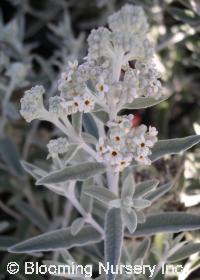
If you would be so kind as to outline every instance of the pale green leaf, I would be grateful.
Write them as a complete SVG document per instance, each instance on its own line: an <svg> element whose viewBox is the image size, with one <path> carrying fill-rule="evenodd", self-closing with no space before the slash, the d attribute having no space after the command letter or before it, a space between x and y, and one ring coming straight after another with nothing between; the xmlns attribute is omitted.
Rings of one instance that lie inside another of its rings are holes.
<svg viewBox="0 0 200 280"><path fill-rule="evenodd" d="M93 227L89 226L85 226L75 237L71 233L71 228L69 228L57 230L40 235L25 241L19 243L9 248L9 252L18 253L33 252L48 251L52 251L60 249L68 249L73 247L82 246L93 243L99 242L102 238L101 236Z"/></svg>
<svg viewBox="0 0 200 280"><path fill-rule="evenodd" d="M7 166L16 176L20 177L24 177L25 175L25 173L22 167L20 162L20 158L19 154L15 145L11 139L7 137L0 139L0 156L3 160Z"/></svg>
<svg viewBox="0 0 200 280"><path fill-rule="evenodd" d="M71 231L72 235L76 235L83 227L85 223L85 220L82 218L78 218L74 220L71 226Z"/></svg>
<svg viewBox="0 0 200 280"><path fill-rule="evenodd" d="M138 259L144 259L145 256L149 249L150 245L150 240L149 238L145 238L135 250L133 250L132 258L131 259L132 263L133 263Z"/></svg>
<svg viewBox="0 0 200 280"><path fill-rule="evenodd" d="M124 104L122 108L120 109L141 109L151 107L156 105L160 103L169 98L169 96L166 96L162 98L157 100L151 97L143 97L137 98L131 103Z"/></svg>
<svg viewBox="0 0 200 280"><path fill-rule="evenodd" d="M150 193L148 193L145 197L145 199L150 200L152 202L156 200L162 196L172 188L172 184L171 183L167 183L167 184L162 185L164 186L159 187L155 190Z"/></svg>
<svg viewBox="0 0 200 280"><path fill-rule="evenodd" d="M15 208L19 211L26 217L35 225L40 229L43 231L45 231L49 226L49 221L44 217L42 213L39 212L39 210L34 208L30 205L26 203L21 201L17 201L16 205L15 203Z"/></svg>
<svg viewBox="0 0 200 280"><path fill-rule="evenodd" d="M161 140L156 143L152 150L152 154L150 157L150 158L153 162L161 158L166 155L178 154L185 151L189 149L200 142L200 135L193 135L183 138L171 139L165 140Z"/></svg>
<svg viewBox="0 0 200 280"><path fill-rule="evenodd" d="M199 253L200 251L200 243L196 243L192 244L187 244L183 246L183 247L178 250L166 260L170 263L177 262L184 259L189 257L193 254L195 253Z"/></svg>
<svg viewBox="0 0 200 280"><path fill-rule="evenodd" d="M200 229L200 217L196 215L191 214L182 212L164 212L166 213L154 214L147 216L145 223L141 224L138 224L136 231L132 234L132 236L138 236L154 235L154 234L162 232L177 233L175 232L187 231L196 230ZM126 234L130 236L131 236L131 234Z"/></svg>
<svg viewBox="0 0 200 280"><path fill-rule="evenodd" d="M117 198L117 196L112 192L106 188L105 187L89 186L85 186L84 192L89 196L93 197L93 198L98 200L105 204L107 204L112 200L118 199Z"/></svg>
<svg viewBox="0 0 200 280"><path fill-rule="evenodd" d="M69 166L62 169L58 171L53 172L46 176L38 180L36 184L38 185L45 184L57 183L64 182L70 180L78 180L82 181L88 178L92 177L97 174L103 173L105 171L105 167L103 164L95 162L86 162L72 166Z"/></svg>
<svg viewBox="0 0 200 280"><path fill-rule="evenodd" d="M159 181L155 179L151 180L144 181L140 183L136 184L136 190L135 188L134 198L136 198L144 196L146 194L147 194L153 190L156 189L156 188L159 183Z"/></svg>
<svg viewBox="0 0 200 280"><path fill-rule="evenodd" d="M122 188L121 196L122 200L128 198L126 197L130 197L132 198L135 191L135 183L133 175L130 172L129 175L125 178Z"/></svg>
<svg viewBox="0 0 200 280"><path fill-rule="evenodd" d="M135 230L137 226L137 216L134 210L132 209L129 211L128 211L125 209L123 209L122 212L123 221L125 226L126 226L130 233L133 233Z"/></svg>
<svg viewBox="0 0 200 280"><path fill-rule="evenodd" d="M106 216L105 223L105 263L109 262L109 265L114 265L112 266L118 265L120 260L122 248L123 240L123 226L121 214L121 210L117 208L111 208L108 212ZM116 276L114 273L113 275L109 269L108 275L107 273L106 278L108 280L115 280Z"/></svg>

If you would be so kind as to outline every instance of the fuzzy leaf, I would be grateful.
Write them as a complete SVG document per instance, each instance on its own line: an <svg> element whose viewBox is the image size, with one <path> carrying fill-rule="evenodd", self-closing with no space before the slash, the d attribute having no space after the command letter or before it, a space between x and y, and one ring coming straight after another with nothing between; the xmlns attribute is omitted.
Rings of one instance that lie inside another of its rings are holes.
<svg viewBox="0 0 200 280"><path fill-rule="evenodd" d="M70 180L79 180L81 181L91 177L97 174L102 173L105 171L105 167L103 164L95 162L85 162L80 164L66 167L58 171L53 172L42 178L38 180L36 184L38 185L45 184L57 183L64 182Z"/></svg>
<svg viewBox="0 0 200 280"><path fill-rule="evenodd" d="M26 172L30 174L32 176L34 177L32 178L38 179L42 177L47 175L48 173L45 171L36 166L25 161L21 161L21 163Z"/></svg>
<svg viewBox="0 0 200 280"><path fill-rule="evenodd" d="M21 165L20 160L19 154L14 143L13 142L10 138L7 137L5 138L0 139L0 156L6 164L9 169L17 176L20 177L24 177L25 175L25 173Z"/></svg>
<svg viewBox="0 0 200 280"><path fill-rule="evenodd" d="M136 198L141 197L155 189L159 183L159 181L154 179L153 180L149 180L142 182L138 184L136 184L136 190L135 188L134 198Z"/></svg>
<svg viewBox="0 0 200 280"><path fill-rule="evenodd" d="M132 209L131 208L130 212L126 211L126 209L122 209L124 210L122 212L124 225L128 228L129 232L132 233L134 232L137 226L137 216L134 210Z"/></svg>
<svg viewBox="0 0 200 280"><path fill-rule="evenodd" d="M74 220L71 226L71 231L72 235L75 235L83 228L85 221L83 218L76 218L78 219Z"/></svg>
<svg viewBox="0 0 200 280"><path fill-rule="evenodd" d="M19 202L17 201L16 205L15 203L15 208L18 210L26 217L35 225L39 227L42 231L44 231L48 228L49 224L48 220L36 209L32 208L31 206L24 202Z"/></svg>
<svg viewBox="0 0 200 280"><path fill-rule="evenodd" d="M135 191L135 182L132 174L130 172L129 175L125 178L122 188L121 196L122 200L127 198L128 197L133 197L133 195Z"/></svg>
<svg viewBox="0 0 200 280"><path fill-rule="evenodd" d="M138 226L136 230L132 235L128 234L126 235L131 236L140 236L153 235L157 233L164 232L169 232L174 233L184 231L196 230L200 229L200 218L199 216L187 213L175 212L164 212L166 213L154 214L147 216L145 223L141 224L138 224Z"/></svg>
<svg viewBox="0 0 200 280"><path fill-rule="evenodd" d="M185 151L189 149L200 142L200 135L193 135L183 138L171 139L165 140L161 140L156 143L152 150L152 154L150 157L150 158L153 162L161 158L166 155L178 154Z"/></svg>
<svg viewBox="0 0 200 280"><path fill-rule="evenodd" d="M121 210L117 208L111 208L108 212L106 216L105 225L105 263L109 262L108 263L113 266L118 265L120 260L123 241L123 226L121 214ZM107 275L106 274L106 279L109 280L115 280L116 276L109 271Z"/></svg>
<svg viewBox="0 0 200 280"><path fill-rule="evenodd" d="M176 262L177 262L186 258L187 258L193 254L196 253L200 252L200 243L195 243L193 244L189 244L185 245L181 248L179 249L172 255L167 259L167 262L171 263Z"/></svg>
<svg viewBox="0 0 200 280"><path fill-rule="evenodd" d="M90 196L102 202L102 203L107 204L112 200L118 199L117 198L117 196L109 190L107 188L103 187L89 186L85 186L84 192L89 196Z"/></svg>
<svg viewBox="0 0 200 280"><path fill-rule="evenodd" d="M83 114L83 125L85 129L85 131L93 136L98 139L99 138L98 131L96 124L93 117L90 113L87 113Z"/></svg>
<svg viewBox="0 0 200 280"><path fill-rule="evenodd" d="M120 109L141 109L151 107L156 105L165 100L169 98L169 96L167 96L165 97L157 100L151 97L143 97L137 98L131 103L124 104L122 108Z"/></svg>
<svg viewBox="0 0 200 280"><path fill-rule="evenodd" d="M150 240L151 239L147 238L143 240L137 248L138 249L134 250L131 260L133 264L137 259L144 259L146 253L149 249L150 245Z"/></svg>
<svg viewBox="0 0 200 280"><path fill-rule="evenodd" d="M9 248L9 252L19 253L32 252L48 251L52 251L60 249L67 249L78 246L82 246L93 243L99 242L102 238L101 236L93 227L89 226L85 226L75 237L71 233L71 228L62 229L46 233L27 240L19 243Z"/></svg>
<svg viewBox="0 0 200 280"><path fill-rule="evenodd" d="M96 111L98 112L93 112L93 115L97 118L102 122L105 124L106 123L109 121L109 116L107 112L103 111Z"/></svg>
<svg viewBox="0 0 200 280"><path fill-rule="evenodd" d="M14 244L18 241L17 238L12 237L8 236L0 236L0 251L7 251L8 247L12 246Z"/></svg>
<svg viewBox="0 0 200 280"><path fill-rule="evenodd" d="M165 184L162 186L158 188L154 191L150 193L145 196L145 199L150 200L152 202L156 200L162 196L172 188L172 187L171 183L166 183L168 184Z"/></svg>

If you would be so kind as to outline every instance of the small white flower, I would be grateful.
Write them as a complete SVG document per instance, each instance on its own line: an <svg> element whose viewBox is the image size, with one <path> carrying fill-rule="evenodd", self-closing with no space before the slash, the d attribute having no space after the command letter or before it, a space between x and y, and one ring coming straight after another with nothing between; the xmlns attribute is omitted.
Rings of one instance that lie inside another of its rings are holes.
<svg viewBox="0 0 200 280"><path fill-rule="evenodd" d="M105 95L105 92L106 94L109 90L109 86L108 85L104 83L104 81L103 77L100 77L99 81L96 85L96 89L99 94L100 99L103 99Z"/></svg>
<svg viewBox="0 0 200 280"><path fill-rule="evenodd" d="M151 126L149 126L149 133L148 131L149 136L154 136L152 137L157 136L158 132L156 128Z"/></svg>
<svg viewBox="0 0 200 280"><path fill-rule="evenodd" d="M132 157L130 156L126 156L128 157L125 157L116 165L114 170L116 171L114 172L119 172L123 171L123 169L130 165L132 160Z"/></svg>
<svg viewBox="0 0 200 280"><path fill-rule="evenodd" d="M70 68L70 69L75 70L77 69L78 65L78 60L74 60L73 62L69 61L68 64Z"/></svg>
<svg viewBox="0 0 200 280"><path fill-rule="evenodd" d="M81 111L84 111L82 112L87 113L93 110L94 109L94 105L95 105L94 101L90 95L86 93L85 95L84 93L83 100L81 106Z"/></svg>
<svg viewBox="0 0 200 280"><path fill-rule="evenodd" d="M135 159L136 161L142 164L146 165L150 165L151 164L151 160L149 158L142 155L138 155Z"/></svg>
<svg viewBox="0 0 200 280"><path fill-rule="evenodd" d="M105 157L106 161L112 165L119 163L122 159L122 157L121 153L118 151L119 150L112 147L108 146L107 145L108 153L105 154Z"/></svg>

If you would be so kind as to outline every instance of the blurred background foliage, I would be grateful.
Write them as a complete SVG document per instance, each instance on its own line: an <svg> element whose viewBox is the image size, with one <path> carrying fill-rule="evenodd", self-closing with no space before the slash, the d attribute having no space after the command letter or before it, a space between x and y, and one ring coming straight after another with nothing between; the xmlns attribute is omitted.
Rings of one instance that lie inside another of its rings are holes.
<svg viewBox="0 0 200 280"><path fill-rule="evenodd" d="M68 61L78 58L79 62L83 61L87 48L87 36L92 28L96 28L102 25L106 25L107 16L117 10L126 3L141 5L146 11L150 25L150 36L154 42L157 53L155 60L158 67L162 74L164 89L172 95L169 99L152 108L135 112L138 121L158 127L160 139L182 137L196 133L200 134L200 70L200 0L135 0L130 1L116 0L68 0L0 0L0 100L1 104L0 117L0 209L1 216L0 225L0 252L1 264L0 279L9 279L8 275L3 272L8 261L16 259L19 263L29 259L43 260L42 254L26 256L22 255L6 254L6 248L11 244L42 232L70 224L72 218L77 214L69 203L64 203L64 199L43 188L34 186L34 180L27 175L20 164L20 158L36 164L47 170L51 168L49 160L44 160L47 154L46 145L50 139L59 135L58 131L46 122L35 121L28 125L19 115L19 101L25 90L36 84L43 84L47 92L46 100L57 93L57 79ZM162 201L158 201L149 211L183 210L200 214L200 193L199 189L200 149L196 147L191 151L179 157L171 157L159 161L148 169L144 168L135 171L137 181L147 178L157 178L162 182L171 179L174 183L174 188ZM197 256L186 260L185 266L195 262L195 270L199 265L199 260ZM200 239L199 232L185 235L186 239ZM156 236L154 242L154 246L159 246L163 241L163 237ZM199 279L200 273L196 270L188 279ZM12 277L12 279L27 279L20 276ZM56 260L58 256L54 253L52 258Z"/></svg>

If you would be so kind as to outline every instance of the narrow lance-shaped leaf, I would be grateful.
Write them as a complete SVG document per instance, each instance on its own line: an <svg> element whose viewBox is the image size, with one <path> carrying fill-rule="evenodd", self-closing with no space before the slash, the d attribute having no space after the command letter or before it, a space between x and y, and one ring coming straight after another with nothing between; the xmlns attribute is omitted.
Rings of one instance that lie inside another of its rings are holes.
<svg viewBox="0 0 200 280"><path fill-rule="evenodd" d="M109 262L109 265L114 265L112 266L118 265L120 260L123 241L123 227L121 214L121 210L117 208L111 208L108 212L106 216L105 225L105 263ZM112 274L110 270L109 270L107 276L106 274L106 279L109 280L114 280L116 277L116 275Z"/></svg>
<svg viewBox="0 0 200 280"><path fill-rule="evenodd" d="M3 160L14 174L19 177L21 177L25 176L25 173L21 165L20 160L19 154L14 143L13 142L10 138L7 137L5 138L0 139L0 155Z"/></svg>
<svg viewBox="0 0 200 280"><path fill-rule="evenodd" d="M188 244L184 246L178 250L166 260L170 263L177 262L186 258L187 258L193 254L196 253L200 252L200 243L196 243L192 244Z"/></svg>
<svg viewBox="0 0 200 280"><path fill-rule="evenodd" d="M112 200L118 199L117 198L117 196L112 192L106 188L104 187L89 186L85 186L84 190L85 194L86 194L91 197L100 201L105 204L107 204Z"/></svg>
<svg viewBox="0 0 200 280"><path fill-rule="evenodd" d="M19 243L9 248L9 252L19 253L32 252L48 251L52 251L60 249L67 249L78 246L83 246L88 244L95 243L101 241L102 237L93 227L89 226L85 226L77 235L73 236L71 233L71 228L62 229L46 233L35 237L25 241Z"/></svg>
<svg viewBox="0 0 200 280"><path fill-rule="evenodd" d="M151 239L147 238L143 240L140 244L133 252L131 260L133 264L137 259L144 259L146 253L149 249L150 245L150 240Z"/></svg>
<svg viewBox="0 0 200 280"><path fill-rule="evenodd" d="M141 109L151 107L156 105L165 100L169 98L169 96L166 96L160 99L157 99L157 100L151 97L141 97L136 99L131 103L124 104L121 109Z"/></svg>
<svg viewBox="0 0 200 280"><path fill-rule="evenodd" d="M44 231L48 228L49 224L48 220L36 209L35 209L26 203L20 201L15 204L15 208L17 209L34 224L39 227L42 231Z"/></svg>
<svg viewBox="0 0 200 280"><path fill-rule="evenodd" d="M160 187L150 193L148 193L145 197L145 199L150 200L152 202L156 200L162 196L172 188L172 184L171 183L167 183Z"/></svg>
<svg viewBox="0 0 200 280"><path fill-rule="evenodd" d="M127 199L125 198L130 197L132 198L135 191L135 182L132 174L130 173L126 178L124 181L122 188L121 197L123 199Z"/></svg>
<svg viewBox="0 0 200 280"><path fill-rule="evenodd" d="M153 180L149 180L136 184L136 190L135 188L134 198L137 198L143 196L148 193L155 189L159 183L159 181L154 179Z"/></svg>
<svg viewBox="0 0 200 280"><path fill-rule="evenodd" d="M200 142L200 135L193 135L183 138L175 139L161 140L156 143L152 150L152 154L150 157L150 158L153 162L161 158L166 155L178 154L187 150Z"/></svg>
<svg viewBox="0 0 200 280"><path fill-rule="evenodd" d="M154 214L147 216L145 223L141 224L138 224L136 231L132 234L127 233L126 235L129 236L142 236L153 235L157 233L164 232L169 232L174 233L184 231L196 230L200 229L200 218L199 216L187 213L173 212L164 212L166 213Z"/></svg>
<svg viewBox="0 0 200 280"><path fill-rule="evenodd" d="M47 184L64 182L70 180L79 180L81 181L91 177L97 174L103 173L105 171L105 167L103 164L95 162L86 162L72 166L66 167L58 171L53 172L46 176L38 180L36 184L38 185L43 184Z"/></svg>

